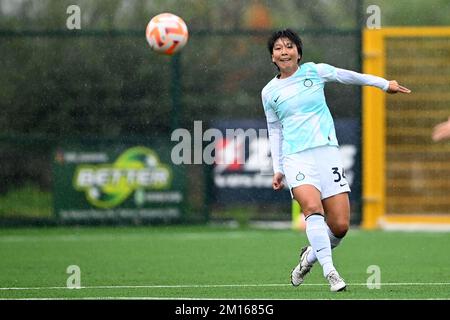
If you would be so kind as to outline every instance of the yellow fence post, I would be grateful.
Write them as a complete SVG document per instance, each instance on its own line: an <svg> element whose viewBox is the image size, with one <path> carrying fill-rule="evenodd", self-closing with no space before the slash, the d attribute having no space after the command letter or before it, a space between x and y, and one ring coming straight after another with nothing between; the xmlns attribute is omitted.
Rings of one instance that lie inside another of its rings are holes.
<svg viewBox="0 0 450 320"><path fill-rule="evenodd" d="M385 209L385 148L386 150L385 135L386 128L385 119L385 101L384 94L380 89L365 86L363 89L363 140L362 165L363 171L362 184L363 204L362 227L366 229L372 229L376 228L378 219L383 213ZM363 72L384 77L385 63L385 53L383 35L381 30L365 30L363 33L363 52L364 56L363 67Z"/></svg>

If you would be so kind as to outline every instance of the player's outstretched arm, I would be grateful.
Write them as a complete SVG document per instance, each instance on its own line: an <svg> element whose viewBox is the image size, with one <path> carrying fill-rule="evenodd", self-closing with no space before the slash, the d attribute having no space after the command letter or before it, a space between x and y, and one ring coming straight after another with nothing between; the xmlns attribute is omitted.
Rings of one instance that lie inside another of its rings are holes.
<svg viewBox="0 0 450 320"><path fill-rule="evenodd" d="M388 90L385 92L392 94L394 94L398 92L403 93L411 93L411 90L398 84L399 83L395 80L390 80Z"/></svg>
<svg viewBox="0 0 450 320"><path fill-rule="evenodd" d="M432 139L435 141L439 141L441 140L450 138L450 116L449 119L445 122L439 124L434 127L432 135Z"/></svg>

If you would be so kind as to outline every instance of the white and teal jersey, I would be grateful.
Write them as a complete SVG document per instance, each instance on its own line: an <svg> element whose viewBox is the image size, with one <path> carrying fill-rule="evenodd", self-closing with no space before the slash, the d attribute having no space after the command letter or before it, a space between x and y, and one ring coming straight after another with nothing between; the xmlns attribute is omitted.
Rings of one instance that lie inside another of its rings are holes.
<svg viewBox="0 0 450 320"><path fill-rule="evenodd" d="M283 172L282 164L283 156L322 146L338 146L333 119L326 103L324 91L325 82L333 81L345 84L351 84L363 86L371 86L379 88L385 91L389 89L389 80L370 74L364 74L349 70L338 68L322 63L317 64L310 62L301 65L294 74L284 79L273 78L262 90L262 100L267 120L267 128L269 132L270 148L272 155L274 172Z"/></svg>
<svg viewBox="0 0 450 320"><path fill-rule="evenodd" d="M325 79L322 71L325 71L329 77L336 73L335 68L329 65L321 64L321 70L320 75L316 63L306 63L301 65L297 71L290 77L283 79L274 78L266 85L262 91L262 98L264 109L268 122L274 122L279 120L281 122L283 139L282 151L284 155L294 153L319 146L328 145L338 146L333 120L325 99L324 90Z"/></svg>
<svg viewBox="0 0 450 320"><path fill-rule="evenodd" d="M362 74L321 63L317 64L311 62L302 64L294 74L287 78L282 79L274 78L262 89L262 100L268 124L280 121L282 130L282 154L286 155L324 145L338 146L333 119L325 99L324 86L326 82L338 82L346 84L371 85L387 91L389 83L386 79L371 75Z"/></svg>

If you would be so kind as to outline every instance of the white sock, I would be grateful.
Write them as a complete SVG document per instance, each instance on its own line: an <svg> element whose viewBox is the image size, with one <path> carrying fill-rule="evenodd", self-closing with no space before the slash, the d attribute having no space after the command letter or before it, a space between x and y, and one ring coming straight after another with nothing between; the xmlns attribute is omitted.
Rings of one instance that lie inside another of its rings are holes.
<svg viewBox="0 0 450 320"><path fill-rule="evenodd" d="M334 235L328 225L326 226L329 239L330 239L331 249L333 249L338 246L342 239L343 238L339 238ZM307 257L307 262L310 264L314 264L317 260L317 258L314 251L310 251L310 252Z"/></svg>
<svg viewBox="0 0 450 320"><path fill-rule="evenodd" d="M335 270L332 260L330 239L328 235L327 228L323 215L314 214L309 216L306 220L306 233L309 241L317 258L323 269L323 273L325 277L332 271Z"/></svg>
<svg viewBox="0 0 450 320"><path fill-rule="evenodd" d="M327 230L331 245L332 250L333 249L338 246L342 239L343 238L339 238L334 235L328 225L327 226Z"/></svg>

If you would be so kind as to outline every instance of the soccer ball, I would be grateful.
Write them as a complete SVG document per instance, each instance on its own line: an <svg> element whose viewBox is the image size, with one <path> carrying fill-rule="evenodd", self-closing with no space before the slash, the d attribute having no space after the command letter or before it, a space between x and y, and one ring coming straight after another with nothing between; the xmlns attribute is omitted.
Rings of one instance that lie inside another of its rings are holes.
<svg viewBox="0 0 450 320"><path fill-rule="evenodd" d="M146 29L146 38L151 48L156 52L168 55L172 55L184 47L188 39L188 30L184 21L179 17L170 13L162 13L152 18L149 22Z"/></svg>

